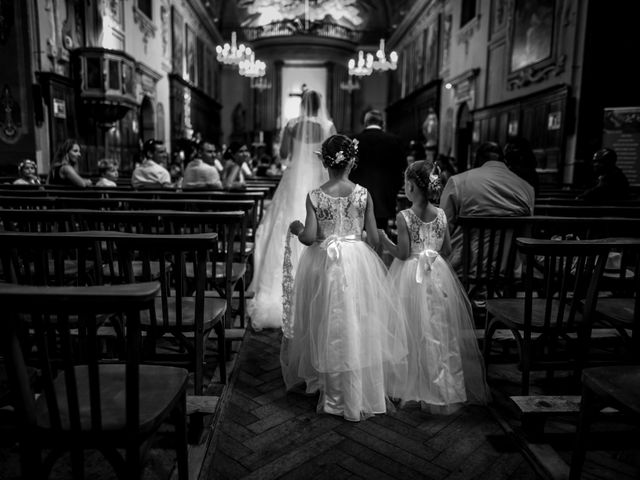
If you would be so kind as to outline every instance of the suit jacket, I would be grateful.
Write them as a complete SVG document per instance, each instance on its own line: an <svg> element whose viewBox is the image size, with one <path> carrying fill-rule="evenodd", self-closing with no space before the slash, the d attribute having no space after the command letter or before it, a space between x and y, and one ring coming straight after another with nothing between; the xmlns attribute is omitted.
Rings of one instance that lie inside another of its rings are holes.
<svg viewBox="0 0 640 480"><path fill-rule="evenodd" d="M406 164L403 144L400 138L394 134L386 132L380 129L370 128L363 131L354 137L359 141L359 159L356 168L350 173L350 179L368 189L371 194L376 218L394 218L396 207L396 197L403 183L403 174Z"/></svg>

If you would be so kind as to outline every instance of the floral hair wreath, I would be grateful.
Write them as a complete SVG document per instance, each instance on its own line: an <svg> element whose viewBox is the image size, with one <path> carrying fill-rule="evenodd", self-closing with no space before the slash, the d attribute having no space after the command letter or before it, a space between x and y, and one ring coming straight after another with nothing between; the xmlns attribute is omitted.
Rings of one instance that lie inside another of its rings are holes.
<svg viewBox="0 0 640 480"><path fill-rule="evenodd" d="M37 171L37 163L30 159L25 159L18 164L18 172L21 173L23 169L27 166L33 166L36 171Z"/></svg>
<svg viewBox="0 0 640 480"><path fill-rule="evenodd" d="M332 168L342 167L346 165L347 163L353 159L357 159L358 155L358 147L359 141L356 139L352 139L350 143L346 150L341 150L337 152L334 156L324 155L322 156L328 166Z"/></svg>

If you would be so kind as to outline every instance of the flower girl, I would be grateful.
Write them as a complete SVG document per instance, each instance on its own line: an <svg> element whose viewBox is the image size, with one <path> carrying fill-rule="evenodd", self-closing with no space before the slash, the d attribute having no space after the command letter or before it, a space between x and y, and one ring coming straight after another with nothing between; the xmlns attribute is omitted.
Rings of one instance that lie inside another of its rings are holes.
<svg viewBox="0 0 640 480"><path fill-rule="evenodd" d="M357 158L357 143L342 135L333 135L322 144L321 159L329 174L329 181L309 193L306 200L306 222L294 221L289 230L308 246L301 257L295 280L292 309L294 322L286 360L282 362L285 383L288 390L304 382L308 393L320 392L317 411L342 416L348 420L357 421L386 412L385 376L402 377L406 369L406 340L405 321L394 294L387 289L385 266L373 250L362 238L365 228L368 244L377 245L378 239L372 201L367 189L348 180L348 175Z"/></svg>
<svg viewBox="0 0 640 480"><path fill-rule="evenodd" d="M443 210L428 202L442 187L438 176L432 175L427 162L419 161L410 165L405 171L405 193L413 206L397 214L398 244L394 243L380 230L382 244L395 258L389 270L389 283L398 289L401 303L406 315L409 346L407 381L390 382L388 394L405 402L412 401L420 402L422 407L434 413L450 413L465 403L486 403L490 396L485 376L483 360L475 337L471 305L462 286L444 257L451 252L446 217Z"/></svg>

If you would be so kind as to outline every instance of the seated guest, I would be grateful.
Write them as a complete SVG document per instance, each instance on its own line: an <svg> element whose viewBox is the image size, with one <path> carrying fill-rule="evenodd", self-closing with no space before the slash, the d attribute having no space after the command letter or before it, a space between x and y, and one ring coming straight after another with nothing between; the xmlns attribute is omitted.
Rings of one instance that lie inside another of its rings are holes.
<svg viewBox="0 0 640 480"><path fill-rule="evenodd" d="M132 174L131 183L134 188L143 188L166 187L171 186L171 176L165 167L167 155L166 148L162 141L151 139L145 142L143 146L143 161L134 170Z"/></svg>
<svg viewBox="0 0 640 480"><path fill-rule="evenodd" d="M593 157L593 170L597 177L597 183L592 187L583 192L578 198L594 203L629 199L630 191L628 181L625 175L616 165L617 155L614 150L608 148L604 148L597 151Z"/></svg>
<svg viewBox="0 0 640 480"><path fill-rule="evenodd" d="M54 185L63 185L84 188L92 185L92 180L83 178L79 175L75 168L81 156L81 150L78 142L74 139L67 139L59 146L54 158L54 162L49 172L48 183Z"/></svg>
<svg viewBox="0 0 640 480"><path fill-rule="evenodd" d="M238 142L232 142L225 153L225 162L223 174L223 187L226 189L246 188L245 178L252 175L251 169L246 165L250 158L249 150L247 146Z"/></svg>
<svg viewBox="0 0 640 480"><path fill-rule="evenodd" d="M462 272L462 248L463 244L462 229L455 221L461 215L490 216L527 216L533 214L535 197L533 187L510 170L506 166L502 149L494 142L484 142L477 148L475 159L474 168L450 177L443 189L440 201L440 206L444 211L447 217L451 234L451 243L452 251L449 259L452 266L458 274ZM477 251L477 244L471 248Z"/></svg>
<svg viewBox="0 0 640 480"><path fill-rule="evenodd" d="M19 177L12 183L15 185L40 185L40 180L37 173L37 166L34 160L26 159L19 163L18 167L18 171Z"/></svg>
<svg viewBox="0 0 640 480"><path fill-rule="evenodd" d="M512 171L521 178L527 181L534 189L536 196L539 190L539 182L538 175L536 171L537 161L532 149L528 141L521 137L512 137L504 147L505 162L511 171Z"/></svg>
<svg viewBox="0 0 640 480"><path fill-rule="evenodd" d="M203 141L199 144L197 156L192 161L188 163L185 169L182 187L184 190L191 189L221 189L222 185L218 171L214 164L216 160L216 150L213 143L207 141Z"/></svg>
<svg viewBox="0 0 640 480"><path fill-rule="evenodd" d="M100 178L96 183L96 187L100 187L113 188L118 187L116 182L119 176L117 161L110 159L101 159L98 163L98 167Z"/></svg>

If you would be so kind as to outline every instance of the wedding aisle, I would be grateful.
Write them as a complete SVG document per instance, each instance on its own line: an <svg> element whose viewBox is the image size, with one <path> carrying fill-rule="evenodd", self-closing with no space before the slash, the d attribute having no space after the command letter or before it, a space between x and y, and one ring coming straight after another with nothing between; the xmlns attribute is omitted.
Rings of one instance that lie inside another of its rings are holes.
<svg viewBox="0 0 640 480"><path fill-rule="evenodd" d="M248 332L235 365L230 384L229 401L217 426L219 430L208 478L222 479L329 478L333 480L346 478L459 479L532 479L537 477L532 468L514 447L486 408L469 407L449 416L434 416L409 408L357 423L352 423L335 416L316 413L317 396L307 396L285 392L280 370L279 349L281 334L280 330L265 330L259 333Z"/></svg>

